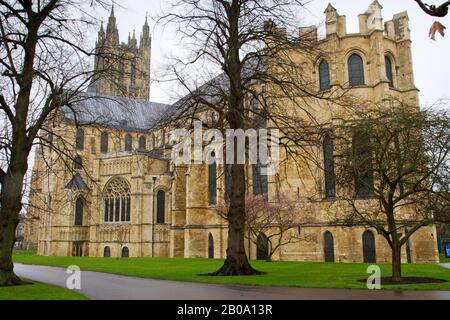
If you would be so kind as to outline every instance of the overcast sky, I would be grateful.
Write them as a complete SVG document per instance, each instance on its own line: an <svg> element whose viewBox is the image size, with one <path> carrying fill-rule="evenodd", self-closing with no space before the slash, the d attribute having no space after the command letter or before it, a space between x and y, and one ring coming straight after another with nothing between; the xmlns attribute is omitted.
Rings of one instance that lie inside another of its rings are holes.
<svg viewBox="0 0 450 320"><path fill-rule="evenodd" d="M431 24L437 19L424 14L413 0L378 0L383 7L383 16L385 21L390 20L394 14L405 10L409 13L412 42L414 70L416 85L421 91L420 96L422 106L429 105L442 98L450 99L450 33L446 38L436 37L437 41L433 41L428 38L428 32ZM123 1L117 0L119 7L116 7L116 14L121 41L126 41L129 32L136 28L137 36L139 36L147 12L150 17L156 17L170 0L143 0ZM152 75L155 80L154 73L161 71L161 67L168 62L167 57L175 55L180 51L180 44L174 40L176 36L170 28L156 27L154 21L150 20L151 30L153 39L152 46ZM335 0L330 1L340 15L347 15L347 32L352 33L358 32L358 14L365 12L373 0ZM324 34L324 11L329 1L319 0L311 0L298 21L299 26L315 24L320 26L319 33ZM158 102L170 102L174 97L171 90L173 85L159 83L152 80L151 95L151 100ZM450 16L439 20L450 27ZM100 12L106 23L109 12ZM426 2L438 4L442 0L429 0Z"/></svg>

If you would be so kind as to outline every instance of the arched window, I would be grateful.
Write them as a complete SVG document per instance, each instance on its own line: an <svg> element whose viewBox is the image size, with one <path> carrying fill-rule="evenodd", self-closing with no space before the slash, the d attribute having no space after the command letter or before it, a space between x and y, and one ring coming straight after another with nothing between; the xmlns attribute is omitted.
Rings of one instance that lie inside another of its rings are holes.
<svg viewBox="0 0 450 320"><path fill-rule="evenodd" d="M74 159L74 169L77 170L82 170L83 166L83 161L81 157L80 156L76 156Z"/></svg>
<svg viewBox="0 0 450 320"><path fill-rule="evenodd" d="M125 138L125 151L132 151L132 143L133 141L131 135L127 134Z"/></svg>
<svg viewBox="0 0 450 320"><path fill-rule="evenodd" d="M156 149L156 137L154 133L152 135L152 149Z"/></svg>
<svg viewBox="0 0 450 320"><path fill-rule="evenodd" d="M76 132L76 149L82 151L80 150L84 150L84 130L82 128L78 128Z"/></svg>
<svg viewBox="0 0 450 320"><path fill-rule="evenodd" d="M209 205L215 205L217 202L217 165L216 161L215 154L213 151L210 156L208 168L208 201Z"/></svg>
<svg viewBox="0 0 450 320"><path fill-rule="evenodd" d="M319 74L320 86L320 90L322 91L330 89L330 78L329 65L326 60L322 60L319 65Z"/></svg>
<svg viewBox="0 0 450 320"><path fill-rule="evenodd" d="M260 103L259 99L260 97L259 95L255 95L257 96L253 97L253 111L256 112L260 109Z"/></svg>
<svg viewBox="0 0 450 320"><path fill-rule="evenodd" d="M334 155L334 146L333 139L327 134L324 139L323 144L324 162L325 184L325 194L326 198L335 198L336 195L335 182Z"/></svg>
<svg viewBox="0 0 450 320"><path fill-rule="evenodd" d="M111 255L110 247L106 246L104 249L104 251L103 256L106 257L110 257Z"/></svg>
<svg viewBox="0 0 450 320"><path fill-rule="evenodd" d="M104 132L101 135L100 147L100 151L103 155L104 154L108 153L108 133Z"/></svg>
<svg viewBox="0 0 450 320"><path fill-rule="evenodd" d="M253 164L252 166L253 176L252 174L253 180L253 194L256 195L262 195L267 198L268 190L268 179L267 175L262 174L262 170L263 168L262 164L258 162L257 164Z"/></svg>
<svg viewBox="0 0 450 320"><path fill-rule="evenodd" d="M165 222L165 193L163 190L159 190L157 194L157 212L156 223L160 224L164 224Z"/></svg>
<svg viewBox="0 0 450 320"><path fill-rule="evenodd" d="M78 198L76 201L75 206L75 226L82 226L83 224L84 205L84 201L82 198Z"/></svg>
<svg viewBox="0 0 450 320"><path fill-rule="evenodd" d="M122 255L121 253L122 258L128 258L129 256L129 248L127 247L123 247L122 250Z"/></svg>
<svg viewBox="0 0 450 320"><path fill-rule="evenodd" d="M257 248L257 260L267 260L269 256L269 242L267 237L264 233L260 233L257 238L257 244L256 242Z"/></svg>
<svg viewBox="0 0 450 320"><path fill-rule="evenodd" d="M352 158L354 174L355 186L355 192L357 198L365 198L369 197L373 195L373 182L372 159L372 151L370 145L370 137L364 132L359 131L353 137L353 154Z"/></svg>
<svg viewBox="0 0 450 320"><path fill-rule="evenodd" d="M354 53L349 57L348 62L348 68L349 82L350 86L356 86L363 85L365 84L364 75L364 70L363 59L358 54Z"/></svg>
<svg viewBox="0 0 450 320"><path fill-rule="evenodd" d="M146 150L146 140L145 136L141 136L139 139L139 149L142 150Z"/></svg>
<svg viewBox="0 0 450 320"><path fill-rule="evenodd" d="M210 259L214 259L214 241L213 237L211 233L209 233L208 240L208 258Z"/></svg>
<svg viewBox="0 0 450 320"><path fill-rule="evenodd" d="M392 89L394 87L393 70L392 62L390 57L387 55L385 55L385 61L386 75L389 81L389 85Z"/></svg>
<svg viewBox="0 0 450 320"><path fill-rule="evenodd" d="M376 263L376 254L375 239L374 235L371 231L367 230L363 233L362 239L363 241L363 262L366 263Z"/></svg>
<svg viewBox="0 0 450 320"><path fill-rule="evenodd" d="M105 188L104 195L104 222L130 222L131 214L131 195L130 188L128 182L124 179L120 177L116 177L109 181Z"/></svg>
<svg viewBox="0 0 450 320"><path fill-rule="evenodd" d="M334 251L334 239L332 233L328 231L327 230L324 234L324 254L325 262L335 262Z"/></svg>

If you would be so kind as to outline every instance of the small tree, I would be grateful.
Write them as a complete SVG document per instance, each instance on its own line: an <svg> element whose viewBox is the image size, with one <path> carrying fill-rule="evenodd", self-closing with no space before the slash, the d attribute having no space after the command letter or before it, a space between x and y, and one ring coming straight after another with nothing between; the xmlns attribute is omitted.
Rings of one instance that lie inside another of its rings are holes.
<svg viewBox="0 0 450 320"><path fill-rule="evenodd" d="M305 208L296 201L290 201L281 195L270 203L265 196L259 195L249 195L246 198L245 226L246 230L245 235L251 242L258 246L258 240L262 234L267 241L267 247L263 248L267 255L266 261L271 261L274 253L282 247L290 244L299 242L301 239L300 231L301 223L299 220L299 211ZM221 203L217 208L218 213L222 218L226 218L226 214L228 211L229 203Z"/></svg>
<svg viewBox="0 0 450 320"><path fill-rule="evenodd" d="M416 108L402 104L391 108L381 107L365 108L364 112L356 110L353 120L345 121L336 130L338 144L336 158L337 170L336 181L339 188L338 197L346 201L350 206L352 211L343 222L348 225L364 225L374 229L386 239L392 251L392 281L401 282L401 249L412 235L422 227L435 224L439 220L450 220L449 216L435 215L432 209L448 205L448 193L442 192L444 186L448 186L450 182L448 174L450 167L449 157L450 153L450 118L446 112L420 111Z"/></svg>

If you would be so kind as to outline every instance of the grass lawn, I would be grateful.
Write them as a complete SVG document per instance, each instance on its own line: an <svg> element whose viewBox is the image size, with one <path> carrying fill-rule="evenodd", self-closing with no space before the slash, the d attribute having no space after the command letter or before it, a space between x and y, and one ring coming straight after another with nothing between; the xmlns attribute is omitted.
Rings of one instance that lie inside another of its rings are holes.
<svg viewBox="0 0 450 320"><path fill-rule="evenodd" d="M72 265L77 265L83 270L97 271L138 277L169 280L226 284L244 284L274 286L285 286L319 288L366 288L365 283L358 282L358 280L367 278L367 264L335 264L304 262L274 262L252 261L253 266L267 274L254 276L214 277L201 275L217 270L222 264L224 260L165 258L133 258L123 259L79 257L45 257L37 256L33 253L21 252L15 252L14 261L19 263L65 267ZM382 289L446 290L450 291L450 270L431 264L404 264L403 269L403 276L430 277L444 279L449 282L433 284L396 285L383 285ZM380 264L382 276L390 276L392 267L388 264Z"/></svg>
<svg viewBox="0 0 450 320"><path fill-rule="evenodd" d="M450 263L450 258L446 258L444 254L442 252L440 255L440 259L441 263Z"/></svg>
<svg viewBox="0 0 450 320"><path fill-rule="evenodd" d="M85 296L73 291L50 285L40 283L29 280L22 279L29 284L13 287L0 287L0 300L88 300Z"/></svg>

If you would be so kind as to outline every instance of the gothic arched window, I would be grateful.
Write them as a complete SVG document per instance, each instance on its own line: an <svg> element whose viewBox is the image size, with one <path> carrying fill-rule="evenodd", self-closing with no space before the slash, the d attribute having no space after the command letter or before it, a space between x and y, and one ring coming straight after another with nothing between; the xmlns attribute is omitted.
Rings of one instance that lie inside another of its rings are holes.
<svg viewBox="0 0 450 320"><path fill-rule="evenodd" d="M392 89L394 87L393 70L392 62L391 58L387 55L385 55L385 61L386 75L389 81L389 85Z"/></svg>
<svg viewBox="0 0 450 320"><path fill-rule="evenodd" d="M208 258L210 259L214 259L214 239L211 233L209 233L208 238Z"/></svg>
<svg viewBox="0 0 450 320"><path fill-rule="evenodd" d="M83 161L81 157L80 156L76 156L74 159L74 169L77 170L82 170L83 165Z"/></svg>
<svg viewBox="0 0 450 320"><path fill-rule="evenodd" d="M129 184L124 178L116 177L110 180L105 188L104 195L104 222L130 222L131 214L131 194Z"/></svg>
<svg viewBox="0 0 450 320"><path fill-rule="evenodd" d="M157 212L156 223L159 224L164 224L165 222L165 193L163 190L159 190L157 194Z"/></svg>
<svg viewBox="0 0 450 320"><path fill-rule="evenodd" d="M363 244L363 262L366 263L376 263L376 252L375 239L374 235L370 230L366 230L363 234L362 236Z"/></svg>
<svg viewBox="0 0 450 320"><path fill-rule="evenodd" d="M217 165L215 155L214 151L213 153L212 151L208 167L208 201L209 205L215 205L217 202Z"/></svg>
<svg viewBox="0 0 450 320"><path fill-rule="evenodd" d="M356 198L365 198L370 197L373 193L373 183L372 160L372 151L370 145L370 137L364 132L357 132L353 137L352 143L353 153L352 160L353 164Z"/></svg>
<svg viewBox="0 0 450 320"><path fill-rule="evenodd" d="M325 185L325 194L326 198L333 198L336 196L335 181L334 155L334 146L333 139L327 134L324 139L323 143L324 163Z"/></svg>
<svg viewBox="0 0 450 320"><path fill-rule="evenodd" d="M127 134L125 138L125 151L132 151L132 146L133 140L131 135L129 134Z"/></svg>
<svg viewBox="0 0 450 320"><path fill-rule="evenodd" d="M122 258L128 258L129 256L129 248L127 247L123 247L122 250L122 255L121 253Z"/></svg>
<svg viewBox="0 0 450 320"><path fill-rule="evenodd" d="M84 129L80 128L78 128L76 132L76 149L82 151L80 150L84 150Z"/></svg>
<svg viewBox="0 0 450 320"><path fill-rule="evenodd" d="M319 74L320 86L320 90L322 91L330 89L330 78L329 65L327 61L323 60L322 60L319 65Z"/></svg>
<svg viewBox="0 0 450 320"><path fill-rule="evenodd" d="M84 201L82 198L78 198L76 201L75 206L75 226L82 226L83 224L84 205Z"/></svg>
<svg viewBox="0 0 450 320"><path fill-rule="evenodd" d="M104 251L103 256L105 257L109 257L111 256L111 252L110 247L106 246L104 249Z"/></svg>
<svg viewBox="0 0 450 320"><path fill-rule="evenodd" d="M104 154L108 153L108 140L109 138L108 133L104 132L101 135L100 147L100 151L103 155Z"/></svg>
<svg viewBox="0 0 450 320"><path fill-rule="evenodd" d="M365 84L364 75L364 67L363 60L360 55L359 55L355 53L349 57L348 62L348 68L349 82L350 86L358 86L363 85Z"/></svg>
<svg viewBox="0 0 450 320"><path fill-rule="evenodd" d="M335 262L334 251L334 239L332 234L330 231L326 231L324 234L324 257L325 262Z"/></svg>
<svg viewBox="0 0 450 320"><path fill-rule="evenodd" d="M146 150L146 140L145 136L141 136L139 139L139 149L142 150Z"/></svg>
<svg viewBox="0 0 450 320"><path fill-rule="evenodd" d="M252 178L253 176L253 194L256 195L262 195L267 198L268 190L268 179L267 175L262 174L262 170L263 168L262 164L258 161L258 163L252 165L253 173Z"/></svg>

